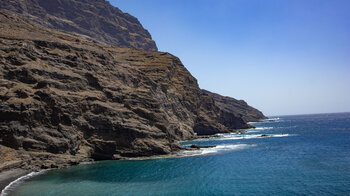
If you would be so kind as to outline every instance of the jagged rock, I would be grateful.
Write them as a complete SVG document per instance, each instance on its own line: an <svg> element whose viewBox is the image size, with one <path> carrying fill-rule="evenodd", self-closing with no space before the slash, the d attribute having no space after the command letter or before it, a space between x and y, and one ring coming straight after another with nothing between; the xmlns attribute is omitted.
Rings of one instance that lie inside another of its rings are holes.
<svg viewBox="0 0 350 196"><path fill-rule="evenodd" d="M39 24L47 27L89 36L97 40L107 43L125 47L129 47L146 50L157 51L157 47L148 31L143 28L138 19L126 13L111 5L108 1L102 0L23 0L19 1L7 0L1 0L0 9L10 10L19 14ZM5 44L10 45L10 40ZM15 63L22 63L19 61Z"/></svg>

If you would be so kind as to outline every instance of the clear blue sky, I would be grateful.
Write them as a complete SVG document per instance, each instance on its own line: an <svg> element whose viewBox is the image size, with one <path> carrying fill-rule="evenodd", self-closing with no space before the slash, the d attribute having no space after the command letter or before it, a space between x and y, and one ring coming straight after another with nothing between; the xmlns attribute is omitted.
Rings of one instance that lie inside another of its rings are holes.
<svg viewBox="0 0 350 196"><path fill-rule="evenodd" d="M341 112L350 112L350 0L110 0L112 4L124 11L138 18L145 28L149 30L160 51L165 51L179 57L183 63L197 79L201 88L239 99L245 99L250 105L259 109L267 115L278 115Z"/></svg>

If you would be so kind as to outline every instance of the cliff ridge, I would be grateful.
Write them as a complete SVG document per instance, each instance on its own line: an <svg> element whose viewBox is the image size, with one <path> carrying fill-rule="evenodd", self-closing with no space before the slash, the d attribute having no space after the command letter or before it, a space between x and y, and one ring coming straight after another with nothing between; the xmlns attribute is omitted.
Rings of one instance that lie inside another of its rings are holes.
<svg viewBox="0 0 350 196"><path fill-rule="evenodd" d="M127 47L151 51L157 51L157 47L150 34L141 24L138 19L126 13L111 5L108 1L102 0L22 0L18 1L10 0L1 0L0 9L9 10L18 14L36 23L46 27L89 36L99 41L123 47Z"/></svg>

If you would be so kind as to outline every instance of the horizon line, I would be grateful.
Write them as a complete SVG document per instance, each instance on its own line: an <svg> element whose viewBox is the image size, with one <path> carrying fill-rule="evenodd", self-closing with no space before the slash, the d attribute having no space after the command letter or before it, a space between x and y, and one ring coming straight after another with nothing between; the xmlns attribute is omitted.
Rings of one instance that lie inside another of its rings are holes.
<svg viewBox="0 0 350 196"><path fill-rule="evenodd" d="M316 113L308 113L304 114L306 113L302 114L291 114L275 115L265 115L268 117L277 117L288 116L292 116L307 115L314 115L329 114L341 114L350 113L350 111L345 111L347 112L332 112Z"/></svg>

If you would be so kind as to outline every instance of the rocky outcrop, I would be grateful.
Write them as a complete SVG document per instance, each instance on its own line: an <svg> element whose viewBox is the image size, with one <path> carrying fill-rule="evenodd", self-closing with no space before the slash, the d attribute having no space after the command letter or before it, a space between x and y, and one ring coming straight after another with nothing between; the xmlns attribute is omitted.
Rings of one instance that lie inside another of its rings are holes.
<svg viewBox="0 0 350 196"><path fill-rule="evenodd" d="M81 34L89 36L95 39L106 43L113 44L124 47L128 47L152 51L157 51L157 47L148 31L143 28L138 19L126 13L124 13L117 8L113 6L108 2L104 0L22 0L18 1L10 0L1 0L0 9L10 10L19 14L39 24L47 27Z"/></svg>
<svg viewBox="0 0 350 196"><path fill-rule="evenodd" d="M194 139L198 135L205 135L232 131L237 129L250 127L240 116L216 106L213 97L200 89L195 78L191 75L178 58L167 53L147 51L119 47L97 42L85 36L71 34L46 28L30 22L11 12L1 10L0 15L0 149L1 158L0 166L30 168L48 168L74 164L85 161L168 154L182 149L177 140Z"/></svg>
<svg viewBox="0 0 350 196"><path fill-rule="evenodd" d="M214 99L215 103L220 109L229 113L232 113L242 117L246 122L255 122L260 120L267 119L267 117L260 111L250 106L243 100L237 100L233 98L226 96L224 96L204 90L203 89L203 93L208 95L212 97Z"/></svg>

